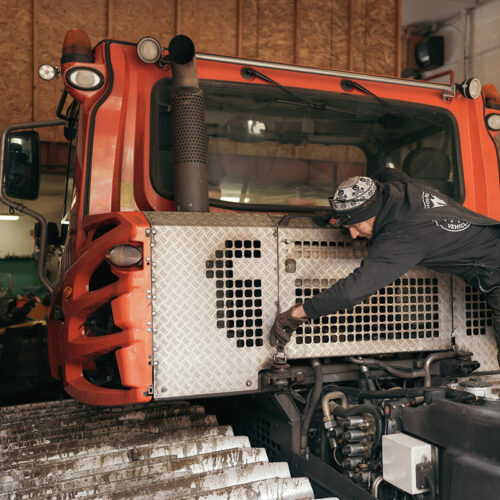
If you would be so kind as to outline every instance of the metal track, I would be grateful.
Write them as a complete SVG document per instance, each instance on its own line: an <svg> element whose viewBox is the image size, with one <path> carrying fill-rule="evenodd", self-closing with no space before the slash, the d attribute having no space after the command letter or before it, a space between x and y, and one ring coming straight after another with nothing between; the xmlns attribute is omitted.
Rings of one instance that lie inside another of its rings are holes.
<svg viewBox="0 0 500 500"><path fill-rule="evenodd" d="M290 478L288 463L269 463L265 450L251 447L247 436L234 436L231 426L218 426L215 416L205 415L204 407L181 402L124 407L99 408L84 405L72 400L0 408L0 499L49 498L65 499L134 498L188 499L279 499L302 500L315 498L307 478Z"/></svg>

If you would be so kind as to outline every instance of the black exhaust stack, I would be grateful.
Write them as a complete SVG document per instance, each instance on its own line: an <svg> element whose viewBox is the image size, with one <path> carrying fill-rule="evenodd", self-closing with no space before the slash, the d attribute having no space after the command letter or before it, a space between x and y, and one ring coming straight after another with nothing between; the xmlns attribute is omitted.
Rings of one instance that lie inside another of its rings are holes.
<svg viewBox="0 0 500 500"><path fill-rule="evenodd" d="M205 212L209 211L207 164L208 142L204 112L204 101L203 92L199 87L195 56L195 48L191 39L184 35L177 35L171 41L168 48L173 80L173 87L171 99L173 159L174 165L175 199L176 211Z"/></svg>

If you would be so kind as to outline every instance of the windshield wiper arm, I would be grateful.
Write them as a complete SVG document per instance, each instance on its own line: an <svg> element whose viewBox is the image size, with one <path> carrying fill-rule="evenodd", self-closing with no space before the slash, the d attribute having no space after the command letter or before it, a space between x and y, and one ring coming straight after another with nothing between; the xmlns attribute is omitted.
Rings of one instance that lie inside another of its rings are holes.
<svg viewBox="0 0 500 500"><path fill-rule="evenodd" d="M356 89L363 93L371 96L375 98L379 103L385 107L389 104L384 100L360 84L352 80L346 79L342 79L340 85L343 90L348 92Z"/></svg>
<svg viewBox="0 0 500 500"><path fill-rule="evenodd" d="M321 102L312 101L299 95L275 81L266 75L250 67L244 67L241 71L243 77L248 79L256 77L277 87L290 97L293 101L289 101L276 99L276 102L298 105L301 105L316 110L332 111L336 112L345 113L358 116L357 112L338 109Z"/></svg>

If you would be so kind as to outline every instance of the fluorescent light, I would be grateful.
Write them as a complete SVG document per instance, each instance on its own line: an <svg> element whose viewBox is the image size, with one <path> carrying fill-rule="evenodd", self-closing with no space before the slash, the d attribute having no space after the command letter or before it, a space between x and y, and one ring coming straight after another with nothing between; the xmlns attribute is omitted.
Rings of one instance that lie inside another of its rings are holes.
<svg viewBox="0 0 500 500"><path fill-rule="evenodd" d="M11 221L16 221L20 219L19 215L0 215L0 220Z"/></svg>

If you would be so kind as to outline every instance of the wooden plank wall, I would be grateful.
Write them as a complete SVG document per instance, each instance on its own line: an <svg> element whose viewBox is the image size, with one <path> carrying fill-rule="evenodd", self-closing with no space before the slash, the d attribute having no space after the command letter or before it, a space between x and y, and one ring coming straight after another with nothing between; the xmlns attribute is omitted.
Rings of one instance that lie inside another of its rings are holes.
<svg viewBox="0 0 500 500"><path fill-rule="evenodd" d="M55 118L55 111L62 88L61 81L44 82L38 79L37 67L45 61L58 66L64 35L69 28L80 28L86 30L93 45L106 37L134 42L146 35L154 36L165 46L176 33L185 33L193 39L198 51L251 58L397 76L400 72L400 38L401 0L131 0L10 0L0 0L0 57L2 72L0 79L0 130L10 123Z"/></svg>

